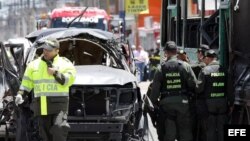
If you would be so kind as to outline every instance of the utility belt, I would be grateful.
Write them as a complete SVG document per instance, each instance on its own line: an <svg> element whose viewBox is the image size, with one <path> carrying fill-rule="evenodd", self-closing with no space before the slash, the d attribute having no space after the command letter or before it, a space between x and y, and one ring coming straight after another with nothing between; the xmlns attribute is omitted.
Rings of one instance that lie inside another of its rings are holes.
<svg viewBox="0 0 250 141"><path fill-rule="evenodd" d="M166 91L165 92L161 92L161 99L163 99L167 97L176 96L187 96L187 91L185 90L181 90L179 91L174 91L170 92Z"/></svg>

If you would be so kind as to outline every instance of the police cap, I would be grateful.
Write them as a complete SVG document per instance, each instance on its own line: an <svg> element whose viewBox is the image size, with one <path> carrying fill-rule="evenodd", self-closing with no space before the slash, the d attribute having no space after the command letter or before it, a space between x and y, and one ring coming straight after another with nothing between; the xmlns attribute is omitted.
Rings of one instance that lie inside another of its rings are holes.
<svg viewBox="0 0 250 141"><path fill-rule="evenodd" d="M177 46L176 46L175 42L171 41L168 41L165 46L164 51L172 51L177 50Z"/></svg>
<svg viewBox="0 0 250 141"><path fill-rule="evenodd" d="M205 52L210 49L208 45L202 44L201 44L197 51L197 52L201 52L204 56L205 54Z"/></svg>
<svg viewBox="0 0 250 141"><path fill-rule="evenodd" d="M215 50L210 49L205 52L205 57L215 58L217 55L215 51Z"/></svg>
<svg viewBox="0 0 250 141"><path fill-rule="evenodd" d="M60 47L59 41L55 39L54 39L50 38L52 39L47 39L43 42L45 43L39 48L43 48L48 50L52 50Z"/></svg>
<svg viewBox="0 0 250 141"><path fill-rule="evenodd" d="M183 49L179 49L177 53L178 54L186 54L186 53Z"/></svg>

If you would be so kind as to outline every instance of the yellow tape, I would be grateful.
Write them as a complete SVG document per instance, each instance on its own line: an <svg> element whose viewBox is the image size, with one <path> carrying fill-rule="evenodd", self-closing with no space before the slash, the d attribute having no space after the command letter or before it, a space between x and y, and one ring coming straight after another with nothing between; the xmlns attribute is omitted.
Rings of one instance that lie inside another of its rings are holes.
<svg viewBox="0 0 250 141"><path fill-rule="evenodd" d="M40 99L41 115L47 115L47 97L45 96L41 96Z"/></svg>

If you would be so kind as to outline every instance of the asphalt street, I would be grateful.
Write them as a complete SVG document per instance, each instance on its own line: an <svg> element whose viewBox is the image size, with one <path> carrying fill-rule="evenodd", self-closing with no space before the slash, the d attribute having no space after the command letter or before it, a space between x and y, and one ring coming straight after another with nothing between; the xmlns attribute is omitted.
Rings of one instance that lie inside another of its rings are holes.
<svg viewBox="0 0 250 141"><path fill-rule="evenodd" d="M158 141L158 137L156 131L156 130L152 124L150 116L148 114L149 124L149 138L150 136L149 141ZM146 82L140 82L139 85L141 91L142 97L145 93L146 94L148 87L150 83L149 81L144 81Z"/></svg>
<svg viewBox="0 0 250 141"><path fill-rule="evenodd" d="M158 141L158 137L156 131L156 130L152 124L151 120L148 114L149 123L148 121L149 125L149 141ZM139 85L141 91L142 97L145 93L146 94L148 87L150 82L148 81L144 82L140 82ZM0 135L3 136L4 136L5 132L4 131L5 126L1 126L0 129Z"/></svg>

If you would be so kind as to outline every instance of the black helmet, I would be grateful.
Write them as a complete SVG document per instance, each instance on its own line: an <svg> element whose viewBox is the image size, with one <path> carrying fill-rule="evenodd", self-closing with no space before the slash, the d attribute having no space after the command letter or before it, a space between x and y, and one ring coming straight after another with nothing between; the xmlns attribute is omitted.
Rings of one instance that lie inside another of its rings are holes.
<svg viewBox="0 0 250 141"><path fill-rule="evenodd" d="M210 49L205 52L205 57L215 58L217 56L217 52L216 54L215 50Z"/></svg>
<svg viewBox="0 0 250 141"><path fill-rule="evenodd" d="M175 42L171 41L168 41L165 46L164 51L172 51L177 50L177 46L176 46Z"/></svg>

